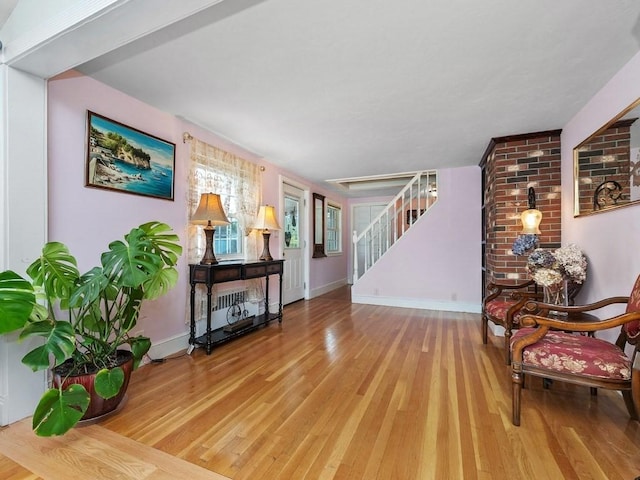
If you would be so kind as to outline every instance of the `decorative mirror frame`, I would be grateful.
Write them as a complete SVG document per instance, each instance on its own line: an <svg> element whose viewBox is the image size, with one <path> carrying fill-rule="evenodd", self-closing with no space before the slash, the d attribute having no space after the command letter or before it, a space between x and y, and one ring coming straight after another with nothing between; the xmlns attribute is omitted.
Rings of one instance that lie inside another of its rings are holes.
<svg viewBox="0 0 640 480"><path fill-rule="evenodd" d="M313 233L314 246L313 251L312 258L319 258L326 257L325 248L325 225L324 204L325 196L317 193L313 193L313 224L314 228Z"/></svg>
<svg viewBox="0 0 640 480"><path fill-rule="evenodd" d="M573 149L574 169L574 217L584 216L608 211L640 203L640 195L630 195L633 187L640 187L640 164L635 165L635 159L631 158L633 146L632 142L631 127L640 116L640 110L633 112L640 104L639 98ZM603 137L608 130L616 128L622 132L628 131L628 140L620 137L621 133L611 132L611 136L616 135L615 146ZM596 181L584 175L585 171L595 172ZM603 144L593 151L590 150L590 145L596 142ZM618 153L619 147L618 142L627 148L625 153ZM637 144L634 148L640 147L640 137ZM600 161L593 161L599 155Z"/></svg>

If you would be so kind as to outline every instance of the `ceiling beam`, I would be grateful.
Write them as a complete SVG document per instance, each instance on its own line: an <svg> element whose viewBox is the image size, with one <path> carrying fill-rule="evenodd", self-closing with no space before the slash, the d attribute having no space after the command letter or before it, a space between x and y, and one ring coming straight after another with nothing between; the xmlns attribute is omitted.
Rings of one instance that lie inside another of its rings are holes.
<svg viewBox="0 0 640 480"><path fill-rule="evenodd" d="M3 43L3 63L42 78L52 77L195 14L224 1L219 0L147 0L83 0L76 3L28 29L18 36Z"/></svg>

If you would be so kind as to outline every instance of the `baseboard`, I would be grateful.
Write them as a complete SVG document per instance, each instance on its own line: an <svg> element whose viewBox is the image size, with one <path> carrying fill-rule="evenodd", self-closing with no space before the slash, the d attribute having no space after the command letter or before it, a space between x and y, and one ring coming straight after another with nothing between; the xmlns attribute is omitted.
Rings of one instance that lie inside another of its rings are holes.
<svg viewBox="0 0 640 480"><path fill-rule="evenodd" d="M330 292L347 284L347 279L345 278L334 282L315 288L310 291L310 299Z"/></svg>
<svg viewBox="0 0 640 480"><path fill-rule="evenodd" d="M434 310L469 313L481 313L481 304L468 303L464 302L453 302L425 299L407 298L389 297L362 295L352 295L352 303L369 304L376 305Z"/></svg>
<svg viewBox="0 0 640 480"><path fill-rule="evenodd" d="M186 350L189 346L189 332L184 333L160 342L154 342L150 348L148 357L152 359L161 359L175 354L181 351ZM142 363L149 363L150 359L144 358Z"/></svg>

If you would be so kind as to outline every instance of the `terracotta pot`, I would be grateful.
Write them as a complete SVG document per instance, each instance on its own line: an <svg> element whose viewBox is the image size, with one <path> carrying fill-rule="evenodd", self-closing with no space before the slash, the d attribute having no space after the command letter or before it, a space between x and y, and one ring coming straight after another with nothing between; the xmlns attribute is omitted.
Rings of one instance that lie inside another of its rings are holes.
<svg viewBox="0 0 640 480"><path fill-rule="evenodd" d="M118 407L125 395L133 368L133 364L134 358L131 352L124 350L118 350L118 366L122 367L125 376L123 385L119 393L115 396L109 399L104 399L95 392L94 383L95 375L97 372L79 375L73 375L66 378L54 369L53 385L58 387L62 381L63 388L72 384L82 384L90 395L90 402L86 412L80 420L87 420L99 417L113 411ZM64 363L59 367L64 367Z"/></svg>

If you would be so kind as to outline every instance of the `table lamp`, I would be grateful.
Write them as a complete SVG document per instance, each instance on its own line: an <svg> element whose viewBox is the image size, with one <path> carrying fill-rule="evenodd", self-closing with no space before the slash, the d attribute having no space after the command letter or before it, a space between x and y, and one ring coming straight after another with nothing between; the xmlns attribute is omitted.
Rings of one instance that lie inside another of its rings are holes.
<svg viewBox="0 0 640 480"><path fill-rule="evenodd" d="M273 206L265 205L267 206L260 206L257 219L253 226L254 229L262 230L263 240L264 243L262 255L258 259L268 261L274 260L269 251L269 241L271 233L270 230L280 230L280 227L276 218L275 210Z"/></svg>
<svg viewBox="0 0 640 480"><path fill-rule="evenodd" d="M199 264L206 265L213 265L218 263L213 250L213 238L215 231L215 226L222 225L226 225L230 223L223 209L220 196L213 193L202 193L199 204L195 212L191 218L191 223L205 225L204 230L206 241L205 253Z"/></svg>

